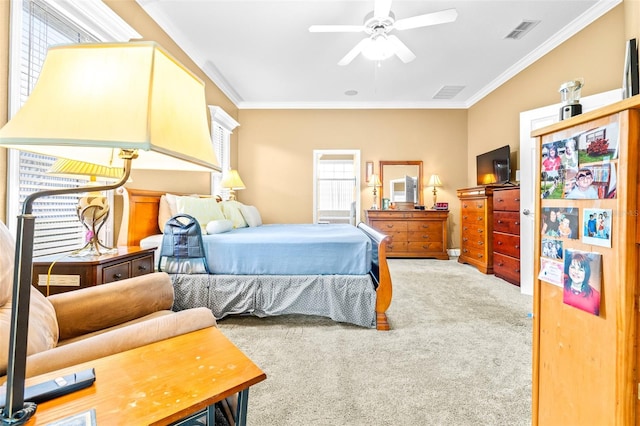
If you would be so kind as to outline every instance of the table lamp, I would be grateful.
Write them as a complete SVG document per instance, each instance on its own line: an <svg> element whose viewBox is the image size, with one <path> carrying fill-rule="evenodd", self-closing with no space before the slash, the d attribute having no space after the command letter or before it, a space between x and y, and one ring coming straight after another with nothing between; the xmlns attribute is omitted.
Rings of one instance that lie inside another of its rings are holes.
<svg viewBox="0 0 640 426"><path fill-rule="evenodd" d="M205 171L220 170L211 142L207 119L207 108L203 82L154 42L131 42L69 45L50 47L37 83L23 107L0 131L0 146L30 151L46 155L108 166L123 170L120 179L113 184L46 190L27 195L18 218L17 229L5 406L0 415L0 424L25 424L35 411L35 404L24 402L27 344L35 220L33 204L36 199L45 196L108 190L122 186L129 177L132 166L143 169Z"/></svg>
<svg viewBox="0 0 640 426"><path fill-rule="evenodd" d="M235 192L237 190L241 190L246 188L237 170L232 169L227 172L221 183L221 187L229 189L230 194L229 199L234 200L236 199Z"/></svg>
<svg viewBox="0 0 640 426"><path fill-rule="evenodd" d="M78 218L87 231L88 237L86 245L78 251L74 251L70 256L97 256L117 252L117 249L106 246L99 239L99 233L109 216L110 208L107 198L102 192L93 190L87 193L78 200L77 211ZM80 161L64 159L57 159L47 173L79 179L89 179L88 186L98 186L97 178L110 181L118 181L121 177L124 170L116 168Z"/></svg>
<svg viewBox="0 0 640 426"><path fill-rule="evenodd" d="M437 200L437 187L441 187L442 183L438 175L437 174L433 174L432 176L431 174L428 184L428 186L433 187L433 204L432 208L435 208Z"/></svg>
<svg viewBox="0 0 640 426"><path fill-rule="evenodd" d="M378 209L377 200L377 188L382 186L382 185L379 178L376 174L372 174L368 182L368 186L373 188L373 204L371 208L372 210L376 210Z"/></svg>

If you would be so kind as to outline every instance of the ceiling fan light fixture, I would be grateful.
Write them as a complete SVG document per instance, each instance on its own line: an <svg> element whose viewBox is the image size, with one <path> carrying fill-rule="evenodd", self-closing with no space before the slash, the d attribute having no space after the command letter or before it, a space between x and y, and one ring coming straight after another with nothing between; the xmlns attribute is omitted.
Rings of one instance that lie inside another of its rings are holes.
<svg viewBox="0 0 640 426"><path fill-rule="evenodd" d="M362 52L363 56L370 60L381 61L386 59L394 55L394 47L385 34L373 34L370 39L368 43L363 47Z"/></svg>

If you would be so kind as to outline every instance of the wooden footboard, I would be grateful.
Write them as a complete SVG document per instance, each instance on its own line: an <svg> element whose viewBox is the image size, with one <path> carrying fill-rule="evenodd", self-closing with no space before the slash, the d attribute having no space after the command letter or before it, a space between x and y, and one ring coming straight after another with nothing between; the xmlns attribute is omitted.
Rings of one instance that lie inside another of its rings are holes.
<svg viewBox="0 0 640 426"><path fill-rule="evenodd" d="M358 226L371 240L373 244L372 259L372 270L371 274L377 285L376 294L376 328L379 330L390 330L390 326L387 317L386 312L391 303L392 295L392 284L386 256L386 245L384 242L387 236L361 222Z"/></svg>

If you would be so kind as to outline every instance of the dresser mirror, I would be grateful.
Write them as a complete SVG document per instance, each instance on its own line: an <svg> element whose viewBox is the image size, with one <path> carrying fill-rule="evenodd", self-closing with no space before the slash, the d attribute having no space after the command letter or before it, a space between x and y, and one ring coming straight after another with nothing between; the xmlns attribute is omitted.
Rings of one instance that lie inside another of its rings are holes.
<svg viewBox="0 0 640 426"><path fill-rule="evenodd" d="M423 161L379 161L380 180L382 187L379 192L380 196L379 206L386 207L383 203L383 199L387 199L398 209L413 209L415 204L423 205L422 169Z"/></svg>

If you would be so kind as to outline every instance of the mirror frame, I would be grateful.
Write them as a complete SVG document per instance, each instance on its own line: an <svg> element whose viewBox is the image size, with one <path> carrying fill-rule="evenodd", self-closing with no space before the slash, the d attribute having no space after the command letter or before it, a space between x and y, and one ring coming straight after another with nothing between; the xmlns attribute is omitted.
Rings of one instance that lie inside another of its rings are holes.
<svg viewBox="0 0 640 426"><path fill-rule="evenodd" d="M379 163L379 169L380 179L382 186L379 192L379 196L378 204L381 209L385 183L384 180L384 166L391 166L395 165L400 166L418 166L418 205L424 205L423 200L423 161L384 161L380 160Z"/></svg>

